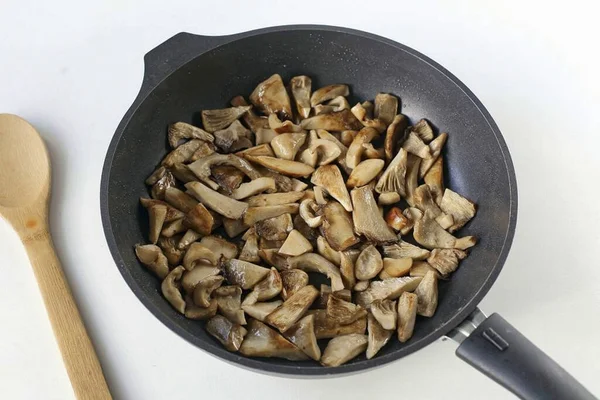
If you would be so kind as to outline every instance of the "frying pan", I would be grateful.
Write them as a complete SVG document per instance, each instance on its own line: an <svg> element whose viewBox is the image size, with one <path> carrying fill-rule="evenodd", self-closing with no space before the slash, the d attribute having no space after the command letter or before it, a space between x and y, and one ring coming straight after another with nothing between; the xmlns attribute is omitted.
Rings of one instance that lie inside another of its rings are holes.
<svg viewBox="0 0 600 400"><path fill-rule="evenodd" d="M519 396L528 399L593 399L592 395L560 367L497 314L486 317L477 307L501 271L514 236L517 214L517 192L515 172L506 144L495 122L481 103L469 89L440 65L414 50L391 40L367 33L339 27L302 25L267 28L229 36L209 37L180 33L145 55L145 74L140 92L118 127L109 148L102 173L101 204L103 226L109 247L117 266L134 293L155 316L180 336L217 357L240 366L267 373L297 377L341 375L384 365L416 351L444 335L461 342L457 355ZM305 74L313 77L313 88L332 83L349 83L354 100L374 98L377 92L390 92L400 97L402 112L414 121L426 116L441 130L451 134L446 146L446 179L448 186L478 203L478 215L461 231L461 235L475 235L480 241L449 281L440 283L439 305L433 318L418 318L413 338L403 345L394 339L371 361L361 356L342 366L327 369L312 361L298 362L276 359L251 359L227 351L204 331L203 323L186 319L175 311L162 297L158 280L140 266L133 251L134 245L145 241L146 217L138 202L139 196L148 196L144 181L168 150L165 131L168 124L178 121L199 124L199 109L224 108L236 94L248 95L257 83L278 72L286 80L293 76Z"/></svg>

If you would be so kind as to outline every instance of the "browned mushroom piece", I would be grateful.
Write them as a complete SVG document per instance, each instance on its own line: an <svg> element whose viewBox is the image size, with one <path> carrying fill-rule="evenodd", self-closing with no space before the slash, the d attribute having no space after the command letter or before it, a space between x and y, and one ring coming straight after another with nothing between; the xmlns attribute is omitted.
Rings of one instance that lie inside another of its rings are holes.
<svg viewBox="0 0 600 400"><path fill-rule="evenodd" d="M424 119L420 119L417 123L409 129L416 134L423 142L428 143L434 138L434 134L433 129L428 121Z"/></svg>
<svg viewBox="0 0 600 400"><path fill-rule="evenodd" d="M446 229L452 226L454 222L452 215L444 213L440 208L435 201L428 185L424 184L415 189L413 199L415 206L419 208L423 212L427 211L433 216L443 229Z"/></svg>
<svg viewBox="0 0 600 400"><path fill-rule="evenodd" d="M191 163L192 162L197 161L197 160L208 156L214 154L216 150L216 146L212 143L208 142L202 142L187 161Z"/></svg>
<svg viewBox="0 0 600 400"><path fill-rule="evenodd" d="M384 93L380 93L376 95L374 105L374 117L383 121L386 125L390 125L398 112L398 107L399 103L398 98L392 95Z"/></svg>
<svg viewBox="0 0 600 400"><path fill-rule="evenodd" d="M237 200L241 200L254 195L267 191L275 191L276 189L275 180L270 177L261 177L246 183L242 183L238 188L232 191L230 197Z"/></svg>
<svg viewBox="0 0 600 400"><path fill-rule="evenodd" d="M434 315L438 302L438 290L437 279L433 271L428 271L425 275L414 292L417 296L418 301L417 310L417 314L428 317L432 317Z"/></svg>
<svg viewBox="0 0 600 400"><path fill-rule="evenodd" d="M299 256L306 253L312 252L313 248L312 244L297 230L293 229L289 234L285 241L279 250L279 253L289 256Z"/></svg>
<svg viewBox="0 0 600 400"><path fill-rule="evenodd" d="M413 223L409 219L408 217L404 215L402 210L397 207L391 207L388 211L385 217L385 222L386 220L387 225L396 231L401 231L410 225L412 227Z"/></svg>
<svg viewBox="0 0 600 400"><path fill-rule="evenodd" d="M263 128L268 128L268 121L267 117L263 116L258 116L251 108L245 113L243 114L241 118L251 131L256 134L257 130ZM248 106L247 102L243 96L236 96L231 100L230 104L235 107Z"/></svg>
<svg viewBox="0 0 600 400"><path fill-rule="evenodd" d="M201 181L212 189L215 190L219 189L219 184L211 179L212 169L217 166L224 165L235 167L251 179L256 179L261 177L261 175L249 162L244 159L232 154L223 154L215 153L200 159L187 166ZM225 189L232 189L233 185L229 186Z"/></svg>
<svg viewBox="0 0 600 400"><path fill-rule="evenodd" d="M338 336L356 333L361 334L365 333L367 325L367 320L366 316L358 319L350 324L345 325L341 325L337 323L329 317L325 309L310 310L307 314L315 316L315 335L317 339L329 339Z"/></svg>
<svg viewBox="0 0 600 400"><path fill-rule="evenodd" d="M413 258L387 258L387 257L383 259L383 268L382 273L385 273L385 277L398 277L408 275L413 264ZM380 279L385 279L381 275L380 273Z"/></svg>
<svg viewBox="0 0 600 400"><path fill-rule="evenodd" d="M212 236L206 236L201 239L200 243L211 250L211 251L217 255L218 259L223 259L228 260L236 257L238 253L237 246L220 237L210 235Z"/></svg>
<svg viewBox="0 0 600 400"><path fill-rule="evenodd" d="M216 226L217 222L214 217L212 213L202 204L198 203L187 213L183 221L185 226L194 230L202 235L209 235Z"/></svg>
<svg viewBox="0 0 600 400"><path fill-rule="evenodd" d="M157 205L161 205L166 206L167 213L166 213L164 222L170 222L184 218L185 214L179 210L173 207L167 203L163 201L154 199L140 198L140 202L142 206L148 210L153 207Z"/></svg>
<svg viewBox="0 0 600 400"><path fill-rule="evenodd" d="M265 156L255 156L252 161L281 174L292 177L303 177L308 176L314 172L314 168L301 162L288 160Z"/></svg>
<svg viewBox="0 0 600 400"><path fill-rule="evenodd" d="M381 171L385 165L385 161L380 159L369 159L361 162L353 169L346 183L349 189L351 188L363 186L375 179Z"/></svg>
<svg viewBox="0 0 600 400"><path fill-rule="evenodd" d="M306 130L321 129L329 131L338 131L338 132L350 130L359 130L363 127L360 121L353 115L351 111L347 109L340 110L341 111L317 115L303 120L301 123L301 127Z"/></svg>
<svg viewBox="0 0 600 400"><path fill-rule="evenodd" d="M267 219L272 218L278 217L284 214L294 214L298 213L299 207L298 203L292 203L290 204L286 204L273 206L253 207L248 207L243 216L243 220L245 224L250 226Z"/></svg>
<svg viewBox="0 0 600 400"><path fill-rule="evenodd" d="M383 329L388 330L395 330L397 325L397 318L396 301L384 299L385 300L375 300L371 305L370 311L372 315L379 323Z"/></svg>
<svg viewBox="0 0 600 400"><path fill-rule="evenodd" d="M178 163L174 163L169 169L175 178L180 181L186 183L197 179L195 175L190 171L186 164Z"/></svg>
<svg viewBox="0 0 600 400"><path fill-rule="evenodd" d="M273 298L281 293L283 287L281 278L279 273L276 268L271 268L270 273L260 282L253 288L252 292L248 294L244 300L243 304L248 305L272 299Z"/></svg>
<svg viewBox="0 0 600 400"><path fill-rule="evenodd" d="M402 146L407 152L415 155L421 158L425 159L429 159L432 157L431 150L427 144L423 142L419 136L414 132L411 131L403 142Z"/></svg>
<svg viewBox="0 0 600 400"><path fill-rule="evenodd" d="M398 301L398 306L397 310L398 314L398 328L397 330L398 340L403 343L412 337L416 319L417 311L418 298L416 294L407 292L404 292L400 297Z"/></svg>
<svg viewBox="0 0 600 400"><path fill-rule="evenodd" d="M177 163L184 163L189 161L194 154L203 144L208 143L201 140L193 139L179 146L166 155L161 162L161 166L162 165L169 168L173 165Z"/></svg>
<svg viewBox="0 0 600 400"><path fill-rule="evenodd" d="M275 300L270 302L265 302L250 304L242 304L242 310L251 317L256 319L264 323L265 318L281 305L284 302L281 300Z"/></svg>
<svg viewBox="0 0 600 400"><path fill-rule="evenodd" d="M329 164L335 161L340 157L342 150L337 144L329 140L316 138L311 138L309 146L304 150L302 155L303 161L313 167L317 165L321 166Z"/></svg>
<svg viewBox="0 0 600 400"><path fill-rule="evenodd" d="M176 266L180 264L186 251L178 248L178 243L181 238L178 236L174 236L169 238L165 237L160 237L157 244L161 249L166 257L170 266Z"/></svg>
<svg viewBox="0 0 600 400"><path fill-rule="evenodd" d="M236 156L251 161L251 158L255 156L269 156L274 157L275 155L271 148L269 144L261 144L235 153Z"/></svg>
<svg viewBox="0 0 600 400"><path fill-rule="evenodd" d="M249 148L253 146L253 136L251 131L245 127L237 119L226 128L218 130L213 133L215 138L214 143L223 153L232 153L240 150Z"/></svg>
<svg viewBox="0 0 600 400"><path fill-rule="evenodd" d="M164 224L160 234L161 235L168 238L172 237L187 230L187 226L184 223L184 218L176 220Z"/></svg>
<svg viewBox="0 0 600 400"><path fill-rule="evenodd" d="M427 272L433 271L437 279L442 279L441 274L426 261L415 261L412 266L410 270L410 276L415 277L424 277Z"/></svg>
<svg viewBox="0 0 600 400"><path fill-rule="evenodd" d="M427 260L427 262L441 274L441 276L446 277L457 269L460 261L467 257L467 253L465 251L456 249L434 249Z"/></svg>
<svg viewBox="0 0 600 400"><path fill-rule="evenodd" d="M211 265L205 264L198 264L190 271L185 271L181 280L181 284L183 288L186 293L191 295L194 291L195 287L202 281L207 278L213 276L218 275L220 272L219 268Z"/></svg>
<svg viewBox="0 0 600 400"><path fill-rule="evenodd" d="M316 202L312 199L305 199L300 203L299 210L299 215L307 225L311 228L316 228L322 225L323 216L321 215L315 216L314 212L317 208Z"/></svg>
<svg viewBox="0 0 600 400"><path fill-rule="evenodd" d="M145 184L149 186L152 186L156 184L160 179L164 177L167 172L169 172L169 171L166 167L161 165L145 180Z"/></svg>
<svg viewBox="0 0 600 400"><path fill-rule="evenodd" d="M358 132L359 131L353 130L345 130L340 133L340 140L343 145L347 147L351 145L351 144Z"/></svg>
<svg viewBox="0 0 600 400"><path fill-rule="evenodd" d="M218 255L213 252L212 250L205 246L197 242L190 245L184 256L183 261L183 265L187 271L191 271L198 264L207 263L210 265L217 265L219 260Z"/></svg>
<svg viewBox="0 0 600 400"><path fill-rule="evenodd" d="M212 133L230 126L233 122L237 120L252 107L248 106L240 106L238 107L233 107L222 109L202 110L201 115L204 128L207 132Z"/></svg>
<svg viewBox="0 0 600 400"><path fill-rule="evenodd" d="M405 149L401 148L395 156L377 182L375 189L378 193L395 192L405 197L407 193L406 183L407 175L407 171L409 156Z"/></svg>
<svg viewBox="0 0 600 400"><path fill-rule="evenodd" d="M415 207L414 197L413 199L415 189L418 187L418 172L420 164L422 160L421 158L412 154L408 154L407 161L405 191L406 192L405 196L407 203L411 206Z"/></svg>
<svg viewBox="0 0 600 400"><path fill-rule="evenodd" d="M288 261L288 256L283 255L278 252L278 248L266 249L268 248L260 249L260 242L259 245L259 249L258 254L262 261L269 265L274 267L281 271L285 270L285 269L289 268Z"/></svg>
<svg viewBox="0 0 600 400"><path fill-rule="evenodd" d="M228 350L234 352L239 350L248 331L243 326L233 323L222 315L216 315L206 322L206 329L208 333L214 337Z"/></svg>
<svg viewBox="0 0 600 400"><path fill-rule="evenodd" d="M208 142L214 142L214 136L200 128L194 126L187 123L182 122L178 122L169 126L168 131L168 140L170 145L173 149L177 148L181 140L199 139Z"/></svg>
<svg viewBox="0 0 600 400"><path fill-rule="evenodd" d="M340 252L340 272L342 280L346 289L352 290L356 283L356 279L354 271L354 265L360 253L358 250L348 250Z"/></svg>
<svg viewBox="0 0 600 400"><path fill-rule="evenodd" d="M429 249L440 248L454 248L464 250L475 245L477 239L473 236L466 236L461 238L457 238L443 229L436 221L433 215L428 211L426 211L421 219L417 220L414 227L414 238L419 244Z"/></svg>
<svg viewBox="0 0 600 400"><path fill-rule="evenodd" d="M325 189L319 186L313 186L313 191L315 199L315 202L319 205L324 205L328 202L327 196L328 198L327 193Z"/></svg>
<svg viewBox="0 0 600 400"><path fill-rule="evenodd" d="M285 121L281 121L276 114L270 114L268 118L269 128L278 134L297 133L305 132L300 126L295 124L291 121L287 120ZM278 135L274 139L280 136ZM273 142L271 140L271 145Z"/></svg>
<svg viewBox="0 0 600 400"><path fill-rule="evenodd" d="M349 88L347 85L339 84L333 84L321 88L313 92L310 101L312 107L313 107L324 102L335 98L339 96L349 96Z"/></svg>
<svg viewBox="0 0 600 400"><path fill-rule="evenodd" d="M382 348L388 343L393 333L393 330L388 330L384 329L377 319L373 315L369 314L368 317L368 324L367 328L368 332L368 345L366 351L366 358L369 359L373 358L379 351ZM395 316L395 309L394 314Z"/></svg>
<svg viewBox="0 0 600 400"><path fill-rule="evenodd" d="M306 140L306 133L282 133L273 138L270 143L275 155L280 159L289 160L294 160L299 150L304 144Z"/></svg>
<svg viewBox="0 0 600 400"><path fill-rule="evenodd" d="M292 218L290 213L285 213L278 216L261 220L255 223L256 234L260 237L270 241L276 241L285 240L293 228ZM274 206L263 206L266 207L276 207Z"/></svg>
<svg viewBox="0 0 600 400"><path fill-rule="evenodd" d="M276 327L280 332L284 332L294 324L303 316L319 294L318 290L314 286L308 285L301 288L290 297L277 309L266 317L265 321L270 325Z"/></svg>
<svg viewBox="0 0 600 400"><path fill-rule="evenodd" d="M446 213L452 215L454 223L449 229L450 232L454 232L462 227L473 218L476 212L476 207L474 203L455 192L449 189L445 189L440 205L441 209Z"/></svg>
<svg viewBox="0 0 600 400"><path fill-rule="evenodd" d="M326 304L327 315L329 319L333 320L334 323L341 325L347 325L357 320L366 317L367 311L362 307L342 299L333 294L328 296L327 306Z"/></svg>
<svg viewBox="0 0 600 400"><path fill-rule="evenodd" d="M258 246L258 236L256 233L254 228L250 228L243 237L245 237L245 241L239 256L240 260L249 262L256 263L260 262L260 258L258 254L259 249Z"/></svg>
<svg viewBox="0 0 600 400"><path fill-rule="evenodd" d="M242 290L239 286L236 285L232 286L222 286L215 289L213 294L217 301L218 305L218 311L224 316L235 324L246 325L246 321L244 312L241 308L241 302ZM194 302L196 302L196 294L199 286L197 286L194 292ZM200 286L202 282L198 284Z"/></svg>
<svg viewBox="0 0 600 400"><path fill-rule="evenodd" d="M366 335L360 334L348 334L350 335L338 336L329 341L329 342L321 357L321 365L329 367L334 367L339 366L351 360L363 352L367 349L368 339Z"/></svg>
<svg viewBox="0 0 600 400"><path fill-rule="evenodd" d="M195 305L199 307L206 308L210 307L212 300L211 296L216 289L220 287L224 280L223 276L216 275L212 275L214 276L209 276L197 283L194 289L192 297Z"/></svg>
<svg viewBox="0 0 600 400"><path fill-rule="evenodd" d="M282 119L291 119L293 114L289 97L287 91L279 74L274 74L256 87L250 96L250 100L255 107L262 112L267 115L275 113Z"/></svg>
<svg viewBox="0 0 600 400"><path fill-rule="evenodd" d="M408 123L408 119L403 114L399 114L394 117L392 121L389 125L387 129L384 144L384 150L387 163L392 160L398 149L402 144L404 140Z"/></svg>
<svg viewBox="0 0 600 400"><path fill-rule="evenodd" d="M246 175L240 170L232 166L228 165L217 165L212 167L210 177L221 188L228 194L230 194L239 187L242 183ZM211 186L212 184L208 185Z"/></svg>
<svg viewBox="0 0 600 400"><path fill-rule="evenodd" d="M184 213L190 212L198 203L194 198L180 190L174 187L170 187L165 190L164 200L171 205Z"/></svg>
<svg viewBox="0 0 600 400"><path fill-rule="evenodd" d="M282 283L282 289L281 296L285 301L289 298L294 294L300 289L308 285L309 279L308 274L304 271L297 269L290 269L288 270L284 270L280 272Z"/></svg>
<svg viewBox="0 0 600 400"><path fill-rule="evenodd" d="M448 137L448 133L440 133L436 138L429 143L430 150L431 154L431 158L423 160L420 166L419 173L419 177L423 178L439 157Z"/></svg>
<svg viewBox="0 0 600 400"><path fill-rule="evenodd" d="M423 212L415 207L409 207L404 210L402 214L408 219L407 225L400 230L400 235L406 235L413 229L415 221L423 217Z"/></svg>
<svg viewBox="0 0 600 400"><path fill-rule="evenodd" d="M169 273L163 280L161 286L161 290L163 295L172 306L176 310L182 314L184 314L186 305L182 295L177 286L182 277L185 270L183 266L179 266L170 271Z"/></svg>
<svg viewBox="0 0 600 400"><path fill-rule="evenodd" d="M297 112L301 119L308 118L311 110L310 98L311 96L312 81L310 77L306 76L297 76L290 79L290 88L294 102L295 102Z"/></svg>
<svg viewBox="0 0 600 400"><path fill-rule="evenodd" d="M251 320L248 326L248 332L239 350L241 354L250 357L254 357L281 358L294 361L306 360L310 358L301 350L273 329L258 320Z"/></svg>
<svg viewBox="0 0 600 400"><path fill-rule="evenodd" d="M361 161L362 155L365 149L363 145L369 143L378 136L378 132L374 129L369 127L364 127L359 131L350 145L346 154L346 165L350 168L355 168Z"/></svg>
<svg viewBox="0 0 600 400"><path fill-rule="evenodd" d="M358 243L359 239L355 236L354 228L350 213L339 203L335 201L329 201L318 211L321 215L316 218L323 217L322 223L320 226L320 230L330 246L336 251L342 251Z"/></svg>
<svg viewBox="0 0 600 400"><path fill-rule="evenodd" d="M373 111L374 107L372 103L367 101L363 103L358 103L351 108L351 111L359 121L363 121L367 119L373 119Z"/></svg>
<svg viewBox="0 0 600 400"><path fill-rule="evenodd" d="M288 260L289 267L299 269L310 272L316 272L327 275L331 282L332 291L344 290L344 287L339 270L335 265L320 255L313 253L307 253L296 257L290 257Z"/></svg>
<svg viewBox="0 0 600 400"><path fill-rule="evenodd" d="M311 178L311 183L324 189L344 207L349 212L353 210L352 204L340 170L336 165L324 165L315 170Z"/></svg>
<svg viewBox="0 0 600 400"><path fill-rule="evenodd" d="M396 244L383 246L382 250L385 257L398 259L405 258L410 258L414 260L424 260L428 258L430 254L429 250L424 249L402 240L401 240Z"/></svg>
<svg viewBox="0 0 600 400"><path fill-rule="evenodd" d="M245 290L252 289L256 284L262 280L269 274L270 270L255 264L237 259L230 259L223 262L222 267L223 272L228 282L233 285L237 285Z"/></svg>
<svg viewBox="0 0 600 400"><path fill-rule="evenodd" d="M188 229L184 235L182 236L177 245L177 248L183 250L187 249L191 244L191 243L195 242L203 237L204 236L200 234L191 229Z"/></svg>
<svg viewBox="0 0 600 400"><path fill-rule="evenodd" d="M217 314L218 307L216 299L212 299L208 307L199 307L195 305L188 295L186 298L186 306L184 314L186 318L196 320L205 320L213 317Z"/></svg>
<svg viewBox="0 0 600 400"><path fill-rule="evenodd" d="M410 292L414 291L421 281L421 277L400 277L396 278L390 278L380 281L372 281L367 289L357 294L356 299L357 304L369 310L374 300L382 300L386 299L393 300L398 298L402 293L406 291Z"/></svg>
<svg viewBox="0 0 600 400"><path fill-rule="evenodd" d="M155 182L150 191L152 198L160 200L164 200L164 195L166 190L171 187L174 187L176 183L173 175L170 171L166 170L162 176Z"/></svg>
<svg viewBox="0 0 600 400"><path fill-rule="evenodd" d="M158 246L152 244L146 245L138 245L135 246L135 252L138 259L144 266L158 277L158 278L163 279L169 274L169 270L168 261L166 257Z"/></svg>
<svg viewBox="0 0 600 400"><path fill-rule="evenodd" d="M256 195L247 199L247 202L250 207L256 207L278 205L285 204L294 203L298 201L304 196L304 192L300 192L292 191L293 192L278 193L266 194L262 194Z"/></svg>
<svg viewBox="0 0 600 400"><path fill-rule="evenodd" d="M318 236L317 241L317 249L318 253L331 262L337 266L340 266L341 260L340 256L340 252L333 249L325 238L321 236Z"/></svg>
<svg viewBox="0 0 600 400"><path fill-rule="evenodd" d="M223 226L226 233L228 237L233 238L248 230L249 226L243 223L243 219L235 219L223 218Z"/></svg>
<svg viewBox="0 0 600 400"><path fill-rule="evenodd" d="M271 129L267 128L259 128L255 134L255 143L257 146L260 145L269 145L274 138L278 135L276 132Z"/></svg>
<svg viewBox="0 0 600 400"><path fill-rule="evenodd" d="M367 143L363 144L363 155L368 159L380 159L383 161L385 157L385 153L383 149L375 148L373 144L371 143Z"/></svg>
<svg viewBox="0 0 600 400"><path fill-rule="evenodd" d="M427 172L424 177L425 185L426 183L429 187L436 204L441 205L442 198L444 193L443 170L443 156L440 155Z"/></svg>
<svg viewBox="0 0 600 400"><path fill-rule="evenodd" d="M352 202L354 207L353 218L355 233L363 235L370 241L376 243L396 242L398 239L391 229L387 225L379 210L372 191L367 185L360 188L356 188L351 191Z"/></svg>
<svg viewBox="0 0 600 400"><path fill-rule="evenodd" d="M369 280L375 277L383 268L383 264L381 255L374 245L370 245L362 250L355 263L355 275L357 279L362 280Z"/></svg>
<svg viewBox="0 0 600 400"><path fill-rule="evenodd" d="M314 330L315 326L315 319L314 315L306 315L295 324L288 329L284 334L287 339L295 345L307 355L314 360L318 361L321 356L321 351L318 345Z"/></svg>
<svg viewBox="0 0 600 400"><path fill-rule="evenodd" d="M167 212L167 206L162 204L155 204L149 207L148 206L149 222L149 239L151 243L156 244L158 240L164 225Z"/></svg>
<svg viewBox="0 0 600 400"><path fill-rule="evenodd" d="M185 186L191 194L206 206L227 218L234 219L238 219L243 216L247 208L247 204L236 200L221 194L213 190L199 182L188 182Z"/></svg>

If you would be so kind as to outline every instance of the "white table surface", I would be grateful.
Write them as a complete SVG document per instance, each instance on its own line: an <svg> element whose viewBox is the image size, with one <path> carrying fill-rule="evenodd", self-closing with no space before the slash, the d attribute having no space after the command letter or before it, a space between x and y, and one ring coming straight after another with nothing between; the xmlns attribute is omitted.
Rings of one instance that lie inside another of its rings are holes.
<svg viewBox="0 0 600 400"><path fill-rule="evenodd" d="M507 399L513 396L455 357L455 343L439 341L413 355L385 367L354 376L325 380L297 380L269 377L230 366L206 354L179 338L149 313L128 288L110 257L101 226L99 204L100 171L112 133L141 86L144 53L179 31L219 35L279 24L324 23L371 31L409 45L441 63L473 90L495 118L510 148L518 177L519 211L517 234L504 270L481 305L483 311L500 313L596 394L600 396L600 265L598 254L600 243L600 91L598 39L600 31L593 2L568 1L559 3L510 0L498 2L468 1L443 2L415 1L342 2L308 1L229 2L112 0L103 2L3 0L0 9L0 112L16 113L29 120L45 136L53 162L54 194L51 210L52 232L69 281L97 349L115 399L192 399L218 394L222 399L354 399L377 398L436 399ZM0 399L67 399L74 398L24 249L8 225L0 220Z"/></svg>

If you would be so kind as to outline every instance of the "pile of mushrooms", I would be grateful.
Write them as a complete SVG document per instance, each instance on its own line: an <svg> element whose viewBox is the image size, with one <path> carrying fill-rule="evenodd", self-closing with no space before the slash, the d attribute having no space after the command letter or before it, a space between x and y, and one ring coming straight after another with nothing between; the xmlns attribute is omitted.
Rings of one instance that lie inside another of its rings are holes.
<svg viewBox="0 0 600 400"><path fill-rule="evenodd" d="M438 280L447 279L477 240L472 236L458 237L455 233L475 216L475 203L444 186L442 149L449 136L445 133L437 134L425 118L411 125L408 118L399 112L399 98L380 92L372 102L348 104L349 86L341 84L328 85L313 92L309 76L296 76L286 85L277 73L258 85L248 99L237 95L228 108L201 111L203 129L180 121L168 127L168 141L172 149L146 181L151 197L140 199L149 216L148 243L134 247L139 261L162 281L161 292L174 309L189 319L205 320L206 330L228 350L250 357L276 357L292 360L316 360L324 366L339 366L365 352L368 360L376 355L395 333L401 343L412 337L418 316L432 317L438 304Z"/></svg>

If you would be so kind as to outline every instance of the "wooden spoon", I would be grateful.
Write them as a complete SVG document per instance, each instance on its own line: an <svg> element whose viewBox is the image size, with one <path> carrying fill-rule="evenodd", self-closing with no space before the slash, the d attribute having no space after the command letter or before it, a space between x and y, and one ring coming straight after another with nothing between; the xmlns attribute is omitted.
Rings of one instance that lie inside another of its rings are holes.
<svg viewBox="0 0 600 400"><path fill-rule="evenodd" d="M48 210L51 178L49 157L43 141L34 128L24 120L14 115L0 114L0 213L12 226L21 238L33 267L57 341L77 399L112 399L95 352L67 283L60 264L54 250L48 227Z"/></svg>

